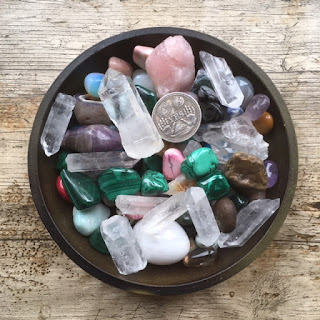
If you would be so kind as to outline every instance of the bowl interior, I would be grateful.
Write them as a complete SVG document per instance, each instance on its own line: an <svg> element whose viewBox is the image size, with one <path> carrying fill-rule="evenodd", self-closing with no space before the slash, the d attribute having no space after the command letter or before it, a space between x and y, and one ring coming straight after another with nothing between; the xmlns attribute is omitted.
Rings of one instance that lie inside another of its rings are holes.
<svg viewBox="0 0 320 320"><path fill-rule="evenodd" d="M98 278L112 285L130 290L136 290L156 294L168 294L190 292L210 286L224 280L239 271L258 256L272 239L283 222L291 204L296 183L297 157L295 134L288 111L279 93L265 73L248 58L233 48L214 38L194 31L172 28L152 28L129 32L103 41L85 52L76 59L64 70L51 87L42 102L35 120L29 147L29 174L32 193L39 213L48 230L59 245L74 261L87 271ZM83 80L89 72L106 72L108 60L111 56L116 56L128 61L137 68L132 61L132 55L133 49L136 45L155 46L167 37L176 34L182 34L192 47L196 60L196 70L201 66L198 54L200 50L206 51L216 56L224 57L235 75L243 76L249 79L254 86L255 93L262 93L270 96L271 104L269 111L274 117L274 130L264 138L270 143L269 158L277 163L279 170L279 179L277 184L266 192L269 199L281 197L281 206L277 213L241 248L220 250L219 260L212 266L200 268L186 268L180 263L169 266L157 266L149 264L145 270L135 274L123 276L118 273L110 257L101 254L92 248L87 239L75 230L72 220L72 206L62 200L56 190L55 183L58 173L54 168L57 156L47 158L41 148L39 141L50 107L58 93L74 94L84 92Z"/></svg>

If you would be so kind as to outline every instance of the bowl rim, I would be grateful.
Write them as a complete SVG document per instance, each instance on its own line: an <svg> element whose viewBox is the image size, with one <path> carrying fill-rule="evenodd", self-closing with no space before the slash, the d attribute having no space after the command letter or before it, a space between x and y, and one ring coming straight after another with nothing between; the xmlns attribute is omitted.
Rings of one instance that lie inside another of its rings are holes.
<svg viewBox="0 0 320 320"><path fill-rule="evenodd" d="M153 295L168 295L189 293L207 288L224 281L242 270L257 258L267 247L281 227L289 211L294 195L297 182L298 170L298 156L297 141L292 120L284 101L276 87L266 73L248 57L228 44L210 35L197 31L183 28L169 27L155 27L134 30L115 35L103 40L89 48L73 60L60 74L49 88L42 101L35 117L30 137L28 151L28 172L31 191L34 202L41 219L53 239L64 253L79 266L91 275L108 284L132 292ZM95 53L114 43L147 34L152 35L160 34L169 36L178 35L196 38L210 43L235 56L246 64L253 74L259 77L266 87L273 92L273 98L279 107L279 111L285 123L285 133L289 148L288 179L287 187L277 215L267 231L257 244L242 258L226 269L214 275L192 282L175 285L146 285L119 278L107 273L94 265L73 248L55 224L45 203L43 194L40 185L38 162L38 153L41 147L37 137L40 137L41 122L46 112L46 106L53 101L57 90L69 76L74 69Z"/></svg>

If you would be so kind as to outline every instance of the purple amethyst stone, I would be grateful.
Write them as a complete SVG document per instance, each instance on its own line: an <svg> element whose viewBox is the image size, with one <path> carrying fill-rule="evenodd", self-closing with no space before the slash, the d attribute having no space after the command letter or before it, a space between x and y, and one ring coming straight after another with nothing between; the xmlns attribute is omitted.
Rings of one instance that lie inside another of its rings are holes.
<svg viewBox="0 0 320 320"><path fill-rule="evenodd" d="M268 183L267 188L269 188L273 187L276 183L278 179L278 168L275 162L274 162L270 160L265 160L264 163L266 170L268 178Z"/></svg>
<svg viewBox="0 0 320 320"><path fill-rule="evenodd" d="M265 111L269 108L270 104L270 100L268 96L261 94L256 94L258 95L254 95L247 107L246 106L245 115L252 121L254 121L260 118Z"/></svg>

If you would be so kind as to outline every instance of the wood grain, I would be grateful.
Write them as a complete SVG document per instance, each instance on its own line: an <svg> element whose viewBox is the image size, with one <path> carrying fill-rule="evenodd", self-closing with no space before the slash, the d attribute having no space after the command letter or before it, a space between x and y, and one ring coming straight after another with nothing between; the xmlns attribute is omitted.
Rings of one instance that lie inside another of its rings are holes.
<svg viewBox="0 0 320 320"><path fill-rule="evenodd" d="M0 5L0 170L1 177L0 186L0 319L213 319L320 319L320 146L318 138L320 134L320 92L319 67L320 37L319 0L226 1L186 0L169 1L99 0L1 0ZM247 55L267 72L281 93L289 109L295 126L299 148L299 178L295 198L286 221L270 247L254 263L232 278L212 288L184 296L170 297L150 297L131 294L109 286L88 275L61 252L42 224L34 207L29 187L27 171L27 154L29 137L36 112L45 93L59 73L79 54L99 41L120 32L151 26L176 26L202 31L227 42Z"/></svg>

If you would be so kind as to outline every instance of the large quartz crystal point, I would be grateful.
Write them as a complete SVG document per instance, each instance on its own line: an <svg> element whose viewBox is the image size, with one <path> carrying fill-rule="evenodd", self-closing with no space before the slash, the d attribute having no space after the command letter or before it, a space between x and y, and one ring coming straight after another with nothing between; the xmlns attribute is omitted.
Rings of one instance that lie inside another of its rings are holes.
<svg viewBox="0 0 320 320"><path fill-rule="evenodd" d="M147 158L160 151L164 146L163 142L154 124L150 115L134 85L129 83L125 75L118 75L110 80L106 81L106 85L100 91L100 97L110 118L118 128L123 147L129 157L136 159Z"/></svg>
<svg viewBox="0 0 320 320"><path fill-rule="evenodd" d="M272 215L280 206L280 199L278 198L273 200L267 199L253 200L255 201L250 202L247 206L240 210L237 216L236 228L230 233L221 233L221 234L218 240L218 244L220 248L235 247L240 247L244 245L259 229Z"/></svg>
<svg viewBox="0 0 320 320"><path fill-rule="evenodd" d="M224 58L216 57L204 51L200 51L199 55L200 59L211 82L218 97L221 104L227 107L233 108L237 108L241 106L244 99L244 96L238 84Z"/></svg>
<svg viewBox="0 0 320 320"><path fill-rule="evenodd" d="M213 245L218 239L220 234L220 231L215 218L209 202L207 197L203 189L199 187L190 187L186 192L186 202L187 208L200 240L204 245L208 247Z"/></svg>
<svg viewBox="0 0 320 320"><path fill-rule="evenodd" d="M153 209L145 215L141 222L141 227L145 232L152 233L156 233L160 232L160 231L187 211L185 200L185 192L181 192L176 194L169 198Z"/></svg>
<svg viewBox="0 0 320 320"><path fill-rule="evenodd" d="M69 95L59 93L56 98L51 108L45 125L40 139L41 145L45 153L49 157L58 152L60 148L62 142L71 118L73 109L74 109L76 103L76 99Z"/></svg>
<svg viewBox="0 0 320 320"><path fill-rule="evenodd" d="M113 260L120 274L126 275L134 273L144 269L147 265L147 261L141 250L131 226L127 218L117 215L103 221L100 228L101 234Z"/></svg>

